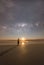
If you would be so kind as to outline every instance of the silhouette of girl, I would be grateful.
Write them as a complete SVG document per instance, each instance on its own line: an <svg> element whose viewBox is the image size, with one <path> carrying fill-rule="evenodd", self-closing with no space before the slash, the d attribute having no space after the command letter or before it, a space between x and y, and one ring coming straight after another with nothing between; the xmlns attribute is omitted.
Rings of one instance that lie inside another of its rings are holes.
<svg viewBox="0 0 44 65"><path fill-rule="evenodd" d="M19 46L19 37L18 39L18 42L17 42Z"/></svg>

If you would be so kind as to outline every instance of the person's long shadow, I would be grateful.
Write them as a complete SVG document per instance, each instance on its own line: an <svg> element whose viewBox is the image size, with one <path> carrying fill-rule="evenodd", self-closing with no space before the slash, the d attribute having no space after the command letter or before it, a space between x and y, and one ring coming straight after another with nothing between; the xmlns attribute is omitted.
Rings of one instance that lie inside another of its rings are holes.
<svg viewBox="0 0 44 65"><path fill-rule="evenodd" d="M13 46L13 47L6 50L0 53L0 56L2 56L12 50L18 46L17 45Z"/></svg>

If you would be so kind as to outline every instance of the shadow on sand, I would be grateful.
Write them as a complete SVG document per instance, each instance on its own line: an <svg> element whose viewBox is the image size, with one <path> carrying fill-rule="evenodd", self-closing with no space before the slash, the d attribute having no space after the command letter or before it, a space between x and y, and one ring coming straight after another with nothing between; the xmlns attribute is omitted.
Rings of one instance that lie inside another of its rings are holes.
<svg viewBox="0 0 44 65"><path fill-rule="evenodd" d="M2 56L12 50L18 46L16 44L15 46L4 51L0 53L0 56Z"/></svg>

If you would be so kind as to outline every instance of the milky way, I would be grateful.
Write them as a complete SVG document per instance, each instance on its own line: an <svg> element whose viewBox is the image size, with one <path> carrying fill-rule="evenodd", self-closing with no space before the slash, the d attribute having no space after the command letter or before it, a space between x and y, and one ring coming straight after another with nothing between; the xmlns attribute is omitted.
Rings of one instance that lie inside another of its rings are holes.
<svg viewBox="0 0 44 65"><path fill-rule="evenodd" d="M0 39L5 37L6 38L19 38L17 37L21 38L19 37L33 38L44 38L44 0L0 0Z"/></svg>

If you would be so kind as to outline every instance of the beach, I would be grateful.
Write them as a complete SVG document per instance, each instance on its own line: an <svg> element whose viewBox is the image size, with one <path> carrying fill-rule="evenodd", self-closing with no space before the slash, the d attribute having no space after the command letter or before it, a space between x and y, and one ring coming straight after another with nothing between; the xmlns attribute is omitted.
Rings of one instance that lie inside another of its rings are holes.
<svg viewBox="0 0 44 65"><path fill-rule="evenodd" d="M34 41L36 42L32 41L26 41L28 42L24 41L26 42L20 42L20 44L21 45L17 46L17 42L15 43L14 41L14 44L9 42L9 45L6 43L7 44L1 43L0 44L4 44L2 45L0 45L0 65L44 65L44 42L43 41L39 42L41 41ZM22 44L23 43L25 44ZM13 45L12 46L12 44L13 44Z"/></svg>

